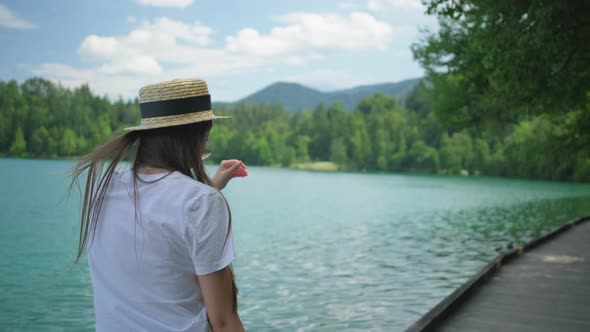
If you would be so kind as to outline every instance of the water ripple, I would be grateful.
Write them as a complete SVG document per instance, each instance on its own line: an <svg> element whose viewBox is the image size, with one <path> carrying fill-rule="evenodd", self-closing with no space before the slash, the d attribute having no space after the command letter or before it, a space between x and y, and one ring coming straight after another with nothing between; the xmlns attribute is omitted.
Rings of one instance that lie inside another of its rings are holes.
<svg viewBox="0 0 590 332"><path fill-rule="evenodd" d="M590 214L590 186L569 184L509 180L442 177L351 174L322 174L258 168L251 168L249 178L233 182L226 193L232 207L238 259L234 264L240 293L240 314L248 331L402 331L464 282L500 252L536 237L579 215ZM0 263L0 323L5 331L91 331L94 326L91 287L86 264L72 265L77 239L76 203L58 205L67 184L67 178L59 176L72 162L0 160L0 208L0 248L2 252Z"/></svg>

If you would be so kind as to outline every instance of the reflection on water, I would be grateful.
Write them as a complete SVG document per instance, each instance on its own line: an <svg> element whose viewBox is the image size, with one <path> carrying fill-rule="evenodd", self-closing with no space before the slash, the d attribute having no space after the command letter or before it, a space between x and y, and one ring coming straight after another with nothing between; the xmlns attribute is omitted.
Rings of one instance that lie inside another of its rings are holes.
<svg viewBox="0 0 590 332"><path fill-rule="evenodd" d="M240 313L247 329L254 331L402 331L512 243L519 244L534 238L577 216L590 213L590 186L569 184L481 178L352 174L322 174L275 169L251 168L249 178L233 180L226 192L232 208L238 258L235 267L240 293ZM4 254L0 263L0 291L6 295L0 298L0 322L6 330L80 331L93 329L92 292L85 263L71 267L77 239L76 203L56 205L62 196L68 181L62 174L73 163L62 161L0 160L0 209L0 244Z"/></svg>
<svg viewBox="0 0 590 332"><path fill-rule="evenodd" d="M321 233L291 234L291 240L268 248L255 248L236 264L243 296L242 309L245 320L257 329L278 330L288 329L315 330L321 327L326 330L403 330L464 282L510 244L522 244L558 226L578 212L588 211L590 198L563 198L555 200L542 200L503 207L471 208L464 210L431 211L427 213L405 214L387 221L381 220L355 225L347 229L334 229Z"/></svg>

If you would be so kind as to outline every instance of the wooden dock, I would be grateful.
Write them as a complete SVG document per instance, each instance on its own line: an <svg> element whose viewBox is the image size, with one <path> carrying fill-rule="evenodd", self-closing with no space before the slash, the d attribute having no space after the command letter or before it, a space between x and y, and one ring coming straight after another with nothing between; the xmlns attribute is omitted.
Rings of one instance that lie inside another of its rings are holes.
<svg viewBox="0 0 590 332"><path fill-rule="evenodd" d="M521 332L565 331L569 332L590 331L590 221L590 217L584 217L575 220L544 236L498 257L475 276L436 306L405 332L441 331L448 332L472 331L477 332Z"/></svg>

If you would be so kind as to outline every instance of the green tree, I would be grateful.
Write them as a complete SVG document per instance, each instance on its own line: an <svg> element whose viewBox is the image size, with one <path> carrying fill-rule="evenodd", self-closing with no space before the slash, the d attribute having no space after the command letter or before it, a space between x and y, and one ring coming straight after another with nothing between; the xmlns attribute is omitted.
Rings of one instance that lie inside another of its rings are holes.
<svg viewBox="0 0 590 332"><path fill-rule="evenodd" d="M314 110L312 114L313 122L312 131L310 136L311 140L309 146L310 157L314 160L327 160L330 155L330 140L331 136L330 131L330 124L327 112L323 104L320 103Z"/></svg>
<svg viewBox="0 0 590 332"><path fill-rule="evenodd" d="M576 158L576 162L572 178L577 181L590 181L590 156L587 152L583 152L578 154Z"/></svg>
<svg viewBox="0 0 590 332"><path fill-rule="evenodd" d="M344 139L340 137L333 140L330 147L330 160L334 162L338 165L340 169L346 168L348 161L347 148Z"/></svg>
<svg viewBox="0 0 590 332"><path fill-rule="evenodd" d="M264 137L261 137L256 140L255 151L256 155L256 159L255 164L260 165L271 165L273 162L273 155L271 147L267 141Z"/></svg>
<svg viewBox="0 0 590 332"><path fill-rule="evenodd" d="M16 156L24 156L27 150L27 144L25 139L24 136L22 128L18 127L15 133L15 136L12 145L11 145L9 150L11 155Z"/></svg>
<svg viewBox="0 0 590 332"><path fill-rule="evenodd" d="M445 134L442 138L441 144L440 155L440 161L442 169L452 174L457 174L461 171L462 167L462 152L463 148L459 144L459 140L454 139Z"/></svg>
<svg viewBox="0 0 590 332"><path fill-rule="evenodd" d="M223 159L227 159L229 158L224 158L224 154L231 150L230 143L233 137L233 133L227 126L223 125L215 125L215 129L211 131L209 136L208 147L214 151L214 156L213 154L212 159L220 161Z"/></svg>
<svg viewBox="0 0 590 332"><path fill-rule="evenodd" d="M349 154L351 162L356 169L370 169L371 165L369 159L372 155L372 146L368 131L365 122L361 116L362 115L355 115L352 122L353 126L350 130L351 134L349 138L350 153Z"/></svg>
<svg viewBox="0 0 590 332"><path fill-rule="evenodd" d="M409 94L406 98L405 103L406 108L413 110L417 113L420 118L423 118L431 114L432 108L432 99L430 93L426 87L425 83L422 79L418 84Z"/></svg>
<svg viewBox="0 0 590 332"><path fill-rule="evenodd" d="M49 152L49 146L50 138L48 130L45 127L41 126L34 131L31 137L30 144L30 150L33 154L37 156L41 156Z"/></svg>
<svg viewBox="0 0 590 332"><path fill-rule="evenodd" d="M408 159L409 169L417 171L424 172L437 173L440 168L440 160L438 152L433 148L426 145L423 141L419 140L414 143L408 153Z"/></svg>
<svg viewBox="0 0 590 332"><path fill-rule="evenodd" d="M487 141L483 139L479 138L474 141L474 162L473 166L474 170L478 173L485 173L491 158L489 145Z"/></svg>
<svg viewBox="0 0 590 332"><path fill-rule="evenodd" d="M297 158L299 161L306 162L310 160L309 153L309 149L308 149L311 138L308 136L304 135L297 137L296 144L296 150Z"/></svg>
<svg viewBox="0 0 590 332"><path fill-rule="evenodd" d="M504 153L504 144L500 141L496 141L493 146L491 154L489 163L487 168L488 170L487 174L492 175L503 176L507 175L506 168L506 163Z"/></svg>
<svg viewBox="0 0 590 332"><path fill-rule="evenodd" d="M240 159L251 165L290 165L311 160L332 160L345 169L364 170L437 172L441 169L452 174L467 169L472 173L560 180L590 180L590 150L584 142L590 142L590 91L586 96L585 103L566 113L527 115L507 125L500 117L499 125L468 125L466 129L460 129L471 116L481 113L483 99L476 93L478 89L464 88L465 73L456 72L446 75L433 76L438 82L422 82L408 96L405 109L394 99L383 94L375 94L364 99L349 113L340 101L326 108L321 104L313 110L292 114L279 105L258 105L245 103L217 105L215 113L232 116L231 120L215 121L209 144L217 160L233 158ZM85 85L71 90L42 79L32 78L19 85L16 81L0 82L0 155L56 157L73 156L85 153L114 134L123 134L122 128L139 122L137 98L126 102L120 99L114 102L96 95ZM451 116L442 123L440 109L452 109ZM468 106L460 103L466 98L472 101Z"/></svg>
<svg viewBox="0 0 590 332"><path fill-rule="evenodd" d="M9 150L13 142L15 134L14 128L24 128L25 126L26 114L28 109L25 101L22 96L17 82L13 80L6 83L1 86L0 95L0 115L1 119L0 124L0 148L3 152Z"/></svg>
<svg viewBox="0 0 590 332"><path fill-rule="evenodd" d="M289 167L293 165L297 159L296 152L295 148L288 146L283 151L281 158L281 165L285 167Z"/></svg>
<svg viewBox="0 0 590 332"><path fill-rule="evenodd" d="M78 144L76 134L72 129L66 128L63 133L60 143L60 155L66 156L70 156L74 155L77 151Z"/></svg>
<svg viewBox="0 0 590 332"><path fill-rule="evenodd" d="M588 63L590 26L588 22L590 7L584 1L572 0L557 1L539 0L516 1L459 0L455 1L437 0L425 0L428 14L436 15L441 27L436 33L427 33L422 41L412 46L414 55L427 71L427 75L436 90L446 81L438 79L445 76L453 78L453 90L460 93L453 97L451 113L466 107L466 121L476 121L483 117L512 121L521 118L520 113L539 114L550 112L567 112L585 103L585 95L590 89L590 70ZM449 91L448 87L444 87L440 93ZM474 103L477 107L471 108Z"/></svg>
<svg viewBox="0 0 590 332"><path fill-rule="evenodd" d="M581 150L590 151L590 117L587 112L580 112L590 101L590 67L588 63L590 48L587 38L590 33L590 7L585 1L573 0L556 1L542 0L508 1L466 0L424 0L428 13L438 18L440 29L435 32L426 32L423 39L412 46L414 56L426 70L434 111L448 129L457 130L465 128L481 133L490 125L500 140L507 139L504 157L498 149L492 156L493 172L507 175L554 179L567 179L572 177L578 164L575 157ZM551 116L554 124L549 131L558 139L541 143L542 139L525 137L521 124L543 115ZM548 153L534 154L541 147L559 157L560 162L548 157ZM525 140L533 146L522 145Z"/></svg>
<svg viewBox="0 0 590 332"><path fill-rule="evenodd" d="M470 174L473 173L473 162L474 156L472 140L467 132L462 132L456 133L452 136L453 143L452 144L459 148L461 156L461 165L462 169L469 170Z"/></svg>

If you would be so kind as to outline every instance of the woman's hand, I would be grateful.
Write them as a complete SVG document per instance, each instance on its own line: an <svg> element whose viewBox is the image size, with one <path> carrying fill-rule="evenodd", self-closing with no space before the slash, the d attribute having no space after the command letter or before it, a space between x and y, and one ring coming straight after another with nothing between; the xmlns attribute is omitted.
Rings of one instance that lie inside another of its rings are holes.
<svg viewBox="0 0 590 332"><path fill-rule="evenodd" d="M232 159L234 160L223 160L220 165L212 181L213 183L213 187L217 188L218 190L222 190L233 177L244 177L248 175L248 171L244 163L238 160Z"/></svg>

